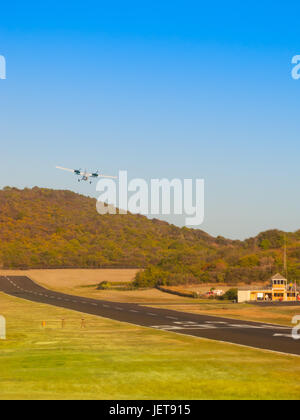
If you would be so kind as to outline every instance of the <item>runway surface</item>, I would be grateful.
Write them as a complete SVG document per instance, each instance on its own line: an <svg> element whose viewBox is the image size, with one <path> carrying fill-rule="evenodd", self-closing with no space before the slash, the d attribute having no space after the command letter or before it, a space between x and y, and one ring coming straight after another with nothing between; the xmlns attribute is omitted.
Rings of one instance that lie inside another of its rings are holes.
<svg viewBox="0 0 300 420"><path fill-rule="evenodd" d="M136 304L112 302L68 295L46 289L35 283L27 277L8 276L10 277L0 277L0 291L13 296L31 301L42 303L77 311L83 313L99 316L119 321L166 331L231 343L296 355L300 355L300 340L295 340L292 335L292 327L287 327L275 325L243 321L205 315L193 314L171 310L148 307Z"/></svg>

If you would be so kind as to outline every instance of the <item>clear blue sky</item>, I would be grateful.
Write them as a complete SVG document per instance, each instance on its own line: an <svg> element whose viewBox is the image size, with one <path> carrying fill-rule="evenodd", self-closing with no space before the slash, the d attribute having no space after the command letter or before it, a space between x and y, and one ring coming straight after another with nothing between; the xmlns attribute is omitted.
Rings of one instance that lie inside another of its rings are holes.
<svg viewBox="0 0 300 420"><path fill-rule="evenodd" d="M78 184L72 176L55 170L54 165L97 169L114 174L120 169L128 169L130 177L206 178L206 219L201 228L214 235L222 235L232 238L244 238L270 228L293 230L300 229L299 152L300 81L291 79L291 58L300 51L299 1L244 1L203 2L195 1L81 1L63 2L47 1L4 2L0 11L0 53L7 58L7 81L0 80L1 131L0 186L10 185L20 187L37 185L54 188L68 188L89 195L95 195L94 187Z"/></svg>

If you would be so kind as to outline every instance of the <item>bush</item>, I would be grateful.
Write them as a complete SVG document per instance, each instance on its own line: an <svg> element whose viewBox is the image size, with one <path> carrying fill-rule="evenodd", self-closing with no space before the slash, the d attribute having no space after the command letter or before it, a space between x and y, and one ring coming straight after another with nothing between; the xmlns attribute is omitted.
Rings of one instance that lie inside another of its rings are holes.
<svg viewBox="0 0 300 420"><path fill-rule="evenodd" d="M164 284L164 273L158 268L154 266L149 266L146 270L138 272L133 283L133 286L137 288L149 288L154 287L158 284Z"/></svg>
<svg viewBox="0 0 300 420"><path fill-rule="evenodd" d="M231 288L223 295L219 297L218 298L218 299L223 300L237 301L238 297L238 289L234 288Z"/></svg>
<svg viewBox="0 0 300 420"><path fill-rule="evenodd" d="M97 288L99 290L106 290L110 288L110 283L106 281L104 281L100 283Z"/></svg>

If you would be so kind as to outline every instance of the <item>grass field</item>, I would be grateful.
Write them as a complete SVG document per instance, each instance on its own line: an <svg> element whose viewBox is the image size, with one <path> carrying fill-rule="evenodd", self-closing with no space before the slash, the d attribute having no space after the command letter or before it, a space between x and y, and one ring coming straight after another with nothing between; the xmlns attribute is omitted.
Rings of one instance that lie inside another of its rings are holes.
<svg viewBox="0 0 300 420"><path fill-rule="evenodd" d="M134 326L45 305L25 301L0 293L0 313L7 318L7 341L0 341L0 399L177 399L300 399L300 358L287 356L189 337ZM84 315L86 328L81 330L81 320ZM46 329L41 328L41 321L46 321ZM61 324L61 318L65 318L65 329Z"/></svg>

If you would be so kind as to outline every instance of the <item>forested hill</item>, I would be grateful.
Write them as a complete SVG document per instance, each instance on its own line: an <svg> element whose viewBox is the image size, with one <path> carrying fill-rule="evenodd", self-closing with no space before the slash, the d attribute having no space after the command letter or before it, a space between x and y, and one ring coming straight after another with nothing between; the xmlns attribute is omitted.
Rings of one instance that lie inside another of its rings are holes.
<svg viewBox="0 0 300 420"><path fill-rule="evenodd" d="M157 283L170 284L178 284L184 282L215 282L264 281L277 271L283 271L283 253L284 233L276 230L268 231L245 241L232 241L221 237L215 238L200 230L180 228L158 220L151 220L143 216L135 215L99 215L96 210L96 200L68 191L60 191L36 188L20 190L8 187L0 191L0 267L7 268L104 267L146 267L146 271L138 278L140 285L149 285ZM300 280L300 231L287 234L289 277L293 280Z"/></svg>
<svg viewBox="0 0 300 420"><path fill-rule="evenodd" d="M2 267L49 267L70 266L79 267L126 266L143 267L150 263L156 264L175 250L184 248L191 249L198 253L200 258L204 258L215 250L217 246L217 241L203 231L180 228L158 220L151 220L141 215L99 215L96 210L96 200L91 198L68 191L62 191L36 188L20 190L7 187L0 191L0 263Z"/></svg>

